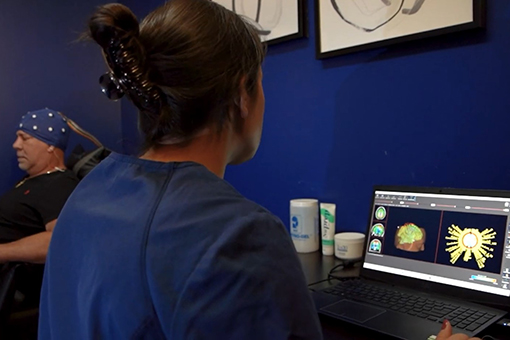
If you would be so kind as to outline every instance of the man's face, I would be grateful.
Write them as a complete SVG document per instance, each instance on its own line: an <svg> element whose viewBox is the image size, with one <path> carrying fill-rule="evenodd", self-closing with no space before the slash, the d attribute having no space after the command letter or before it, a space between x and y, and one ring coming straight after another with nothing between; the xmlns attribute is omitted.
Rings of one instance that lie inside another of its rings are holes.
<svg viewBox="0 0 510 340"><path fill-rule="evenodd" d="M17 137L12 147L16 150L16 152L19 168L25 171L30 175L36 174L45 168L49 163L51 155L49 151L49 145L30 135L22 131L17 131L16 135Z"/></svg>

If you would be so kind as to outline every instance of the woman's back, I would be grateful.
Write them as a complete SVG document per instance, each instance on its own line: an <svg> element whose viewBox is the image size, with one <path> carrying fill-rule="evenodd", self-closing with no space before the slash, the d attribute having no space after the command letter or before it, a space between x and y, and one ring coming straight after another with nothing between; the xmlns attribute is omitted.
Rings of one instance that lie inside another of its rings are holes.
<svg viewBox="0 0 510 340"><path fill-rule="evenodd" d="M113 154L84 179L70 199L55 229L47 264L45 282L42 293L40 339L124 339L128 338L167 339L284 339L293 338L320 339L318 320L306 286L299 262L287 233L280 221L264 209L240 195L227 183L196 162L159 163Z"/></svg>

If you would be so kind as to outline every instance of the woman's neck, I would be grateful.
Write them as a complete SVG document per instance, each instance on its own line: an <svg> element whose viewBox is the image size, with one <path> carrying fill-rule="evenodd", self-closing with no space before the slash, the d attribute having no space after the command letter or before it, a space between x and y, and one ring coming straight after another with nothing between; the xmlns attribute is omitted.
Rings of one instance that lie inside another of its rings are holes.
<svg viewBox="0 0 510 340"><path fill-rule="evenodd" d="M139 158L161 162L179 162L192 161L204 165L207 169L222 179L224 177L226 166L228 163L228 149L229 133L216 134L212 131L211 133L203 134L196 137L183 146L181 145L163 145L159 144L151 148Z"/></svg>

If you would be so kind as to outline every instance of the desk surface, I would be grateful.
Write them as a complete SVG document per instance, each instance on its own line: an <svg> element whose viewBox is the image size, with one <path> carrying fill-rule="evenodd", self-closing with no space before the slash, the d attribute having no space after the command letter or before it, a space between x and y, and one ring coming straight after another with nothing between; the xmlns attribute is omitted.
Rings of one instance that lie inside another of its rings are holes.
<svg viewBox="0 0 510 340"><path fill-rule="evenodd" d="M330 270L336 266L342 264L342 261L332 256L323 256L320 251L304 254L297 254L300 259L307 282L311 290L320 289L335 284L335 280L327 280ZM326 340L371 340L375 339L382 340L390 340L395 338L386 336L346 322L320 315L320 317L324 338ZM510 332L503 333L502 327L495 326L487 329L486 333L491 335L498 340L510 340ZM344 269L339 268L332 273L338 277L351 277L359 275L359 265ZM439 331L439 327L437 330L432 330L432 333Z"/></svg>

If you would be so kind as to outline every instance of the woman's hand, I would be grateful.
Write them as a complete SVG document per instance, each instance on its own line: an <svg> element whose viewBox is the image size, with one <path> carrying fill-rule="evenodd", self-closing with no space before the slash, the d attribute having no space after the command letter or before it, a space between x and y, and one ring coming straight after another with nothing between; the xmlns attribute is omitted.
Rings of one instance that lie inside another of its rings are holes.
<svg viewBox="0 0 510 340"><path fill-rule="evenodd" d="M459 333L455 334L452 335L452 327L449 321L448 320L444 320L443 325L441 330L438 334L436 340L481 340L481 339L477 337L471 338L464 334Z"/></svg>

